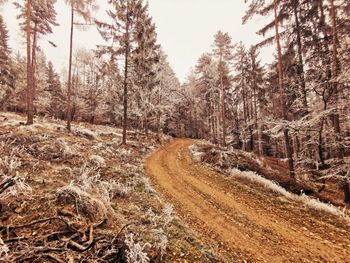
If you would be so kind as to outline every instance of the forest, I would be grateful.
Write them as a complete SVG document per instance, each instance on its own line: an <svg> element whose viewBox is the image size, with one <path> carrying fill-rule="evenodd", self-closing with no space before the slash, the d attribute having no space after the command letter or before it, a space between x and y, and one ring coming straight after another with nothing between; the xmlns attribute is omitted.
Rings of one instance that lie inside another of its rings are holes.
<svg viewBox="0 0 350 263"><path fill-rule="evenodd" d="M157 28L148 4L154 0L107 0L105 4L95 0L64 0L69 10L69 55L61 72L48 57L42 45L44 41L54 48L60 45L49 38L60 25L58 17L57 0L0 0L0 262L266 262L349 262L350 255L350 0L244 0L245 12L240 20L244 26L258 18L260 42L250 45L218 28L207 51L201 55L184 80L180 80L170 62L171 58L158 39ZM15 6L23 51L10 45L10 32L5 16L7 5ZM104 41L93 49L78 46L76 34L94 26ZM271 63L262 61L261 52L267 47L273 47ZM96 17L101 8L107 19Z"/></svg>

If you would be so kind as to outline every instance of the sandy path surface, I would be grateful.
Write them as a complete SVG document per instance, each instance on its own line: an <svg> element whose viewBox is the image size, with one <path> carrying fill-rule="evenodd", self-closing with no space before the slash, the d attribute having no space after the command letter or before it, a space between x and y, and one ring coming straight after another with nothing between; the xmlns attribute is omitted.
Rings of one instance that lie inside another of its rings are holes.
<svg viewBox="0 0 350 263"><path fill-rule="evenodd" d="M288 200L263 188L225 176L198 164L191 159L188 148L194 141L187 139L177 139L159 149L147 158L145 166L147 172L159 193L169 202L173 204L179 216L195 230L199 233L202 238L217 251L222 261L229 261L235 259L244 259L256 262L350 262L350 224L331 215L311 210L296 202Z"/></svg>

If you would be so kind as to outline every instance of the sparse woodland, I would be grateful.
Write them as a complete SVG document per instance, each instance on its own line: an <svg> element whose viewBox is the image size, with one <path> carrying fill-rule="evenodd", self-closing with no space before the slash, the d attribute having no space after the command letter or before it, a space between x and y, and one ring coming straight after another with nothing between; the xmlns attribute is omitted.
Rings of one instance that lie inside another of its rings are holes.
<svg viewBox="0 0 350 263"><path fill-rule="evenodd" d="M262 185L295 201L349 220L350 180L350 0L245 0L247 8L242 24L261 16L266 21L258 32L262 41L253 46L245 46L239 39L219 30L213 37L212 48L200 57L182 85L169 63L167 55L158 41L156 28L146 0L108 0L107 22L93 18L100 2L92 0L65 0L70 10L70 43L65 72L59 73L40 45L59 25L55 8L56 0L21 0L14 3L19 13L17 19L26 49L23 53L13 50L9 43L8 28L0 12L0 262L185 262L220 262L222 255L202 240L176 216L172 205L165 202L153 187L144 170L143 163L147 155L174 137L202 140L190 149L193 159L223 174L239 173L238 178ZM75 32L94 25L105 42L92 50L75 47ZM272 64L263 64L259 57L260 49L271 45L276 47ZM0 6L8 1L0 0Z"/></svg>

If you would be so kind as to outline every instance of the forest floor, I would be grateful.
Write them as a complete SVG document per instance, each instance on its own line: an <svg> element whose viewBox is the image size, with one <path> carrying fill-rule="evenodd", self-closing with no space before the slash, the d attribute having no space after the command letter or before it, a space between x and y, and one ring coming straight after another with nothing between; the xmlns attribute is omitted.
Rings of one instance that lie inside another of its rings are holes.
<svg viewBox="0 0 350 263"><path fill-rule="evenodd" d="M24 262L135 262L136 258L141 262L211 262L217 260L211 249L203 244L192 230L179 219L171 206L162 200L152 186L144 171L144 160L147 155L169 139L165 136L159 137L154 133L147 136L138 131L129 131L127 146L121 145L121 130L113 127L73 123L71 134L66 131L64 122L45 118L36 118L33 126L25 126L25 116L11 113L0 113L0 263Z"/></svg>
<svg viewBox="0 0 350 263"><path fill-rule="evenodd" d="M169 202L174 205L176 211L182 219L200 234L201 238L214 247L214 253L219 255L220 261L229 262L350 262L350 220L348 216L336 208L307 197L299 197L282 190L274 191L267 189L266 185L258 184L241 176L230 176L224 175L210 167L193 160L188 147L196 142L189 139L177 139L165 145L149 156L146 161L146 171L158 192ZM239 175L239 171L234 172Z"/></svg>

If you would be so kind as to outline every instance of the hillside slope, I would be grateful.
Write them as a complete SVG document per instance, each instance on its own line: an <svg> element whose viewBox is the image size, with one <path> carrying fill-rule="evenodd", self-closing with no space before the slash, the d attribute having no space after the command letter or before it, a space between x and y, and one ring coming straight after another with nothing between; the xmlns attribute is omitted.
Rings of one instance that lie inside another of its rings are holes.
<svg viewBox="0 0 350 263"><path fill-rule="evenodd" d="M176 216L171 205L165 203L161 200L145 175L143 165L145 156L159 145L157 135L144 136L140 131L129 131L127 146L121 146L121 131L115 128L83 124L73 124L72 134L67 133L64 122L37 117L33 126L23 126L25 118L19 115L0 112L0 262L125 262L132 257L138 257L155 262L173 262L178 259L181 261L196 258L203 262L210 261L206 258L215 258L208 249L201 244L195 234L188 229Z"/></svg>

